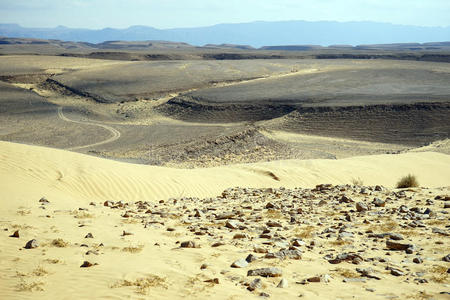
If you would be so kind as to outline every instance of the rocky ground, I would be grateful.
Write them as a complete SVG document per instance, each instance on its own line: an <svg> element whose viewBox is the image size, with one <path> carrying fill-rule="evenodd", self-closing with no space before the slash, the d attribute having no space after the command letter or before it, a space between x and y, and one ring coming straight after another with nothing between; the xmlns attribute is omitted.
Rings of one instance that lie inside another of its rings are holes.
<svg viewBox="0 0 450 300"><path fill-rule="evenodd" d="M17 221L24 223L4 227L4 234L22 246L15 251L22 253L15 259L18 264L33 252L41 250L45 258L46 251L55 248L79 249L75 257L47 257L45 261L56 261L53 273L59 274L57 263L66 260L69 267L93 270L103 268L114 261L102 260L101 256L108 256L122 248L122 256L128 256L129 263L143 258L143 254L151 248L162 255L168 254L174 264L183 265L183 260L198 253L193 268L185 270L181 276L191 287L188 294L179 289L180 283L161 275L153 275L131 281L115 279L111 286L136 295L152 295L157 290L175 290L175 296L206 297L222 285L234 287L232 291L238 298L250 296L271 297L290 297L350 299L352 294L365 299L448 299L450 295L450 267L449 228L450 188L430 189L425 188L403 189L389 189L382 186L333 185L322 184L313 189L256 188L231 188L214 198L174 198L153 202L140 201L132 203L123 201L117 202L92 203L87 207L73 207L63 211L54 209L51 199L43 198L32 204L32 208L21 210ZM46 291L46 282L24 281L24 278L50 276L43 267L29 273L17 272L17 290ZM78 236L63 234L62 238L57 236L55 229L70 218ZM32 230L24 224L34 215L48 219L45 227ZM97 216L108 217L110 230L101 230L96 226ZM111 239L111 232L122 233Z"/></svg>

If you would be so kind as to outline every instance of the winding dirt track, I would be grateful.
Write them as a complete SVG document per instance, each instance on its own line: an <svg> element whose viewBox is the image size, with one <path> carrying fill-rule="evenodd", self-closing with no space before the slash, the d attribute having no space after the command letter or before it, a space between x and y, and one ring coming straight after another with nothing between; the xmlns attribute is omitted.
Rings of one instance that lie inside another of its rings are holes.
<svg viewBox="0 0 450 300"><path fill-rule="evenodd" d="M96 143L85 145L68 148L65 150L78 150L82 149L101 145L109 143L117 140L120 138L121 134L119 131L110 126L102 124L85 121L78 121L70 119L65 116L63 112L63 107L58 107L57 111L58 115L58 117L64 121L69 122L85 125L88 125L101 127L111 132L112 136L109 138L105 140Z"/></svg>

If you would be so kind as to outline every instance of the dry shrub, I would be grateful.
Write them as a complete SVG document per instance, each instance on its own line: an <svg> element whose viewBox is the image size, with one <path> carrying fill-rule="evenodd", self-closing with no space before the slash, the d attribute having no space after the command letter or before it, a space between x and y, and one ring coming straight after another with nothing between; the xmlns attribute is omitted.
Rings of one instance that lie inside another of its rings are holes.
<svg viewBox="0 0 450 300"><path fill-rule="evenodd" d="M433 274L430 279L431 279L431 281L438 283L443 283L447 282L448 275L447 270L448 268L443 266L435 265L430 269L430 273Z"/></svg>
<svg viewBox="0 0 450 300"><path fill-rule="evenodd" d="M52 246L62 248L66 247L70 244L69 243L60 238L56 239L54 239L51 243Z"/></svg>
<svg viewBox="0 0 450 300"><path fill-rule="evenodd" d="M31 214L31 211L30 210L22 209L20 210L19 211L18 209L17 214L23 216Z"/></svg>
<svg viewBox="0 0 450 300"><path fill-rule="evenodd" d="M48 258L50 259L45 259L44 262L51 264L56 264L63 263L61 260L57 259L52 259Z"/></svg>
<svg viewBox="0 0 450 300"><path fill-rule="evenodd" d="M383 232L387 232L392 231L398 227L398 223L395 221L387 218L383 218L379 224L374 224L368 227L368 229L373 231L374 232L379 232L379 231Z"/></svg>
<svg viewBox="0 0 450 300"><path fill-rule="evenodd" d="M122 250L124 252L134 253L138 253L142 251L144 247L144 245L140 245L135 247L133 246L124 247Z"/></svg>
<svg viewBox="0 0 450 300"><path fill-rule="evenodd" d="M84 211L76 210L75 210L70 214L74 215L74 218L81 219L92 218L95 216L92 214L88 213Z"/></svg>
<svg viewBox="0 0 450 300"><path fill-rule="evenodd" d="M50 273L41 266L38 266L37 268L33 270L31 274L35 276L40 276L38 277L44 276L49 274Z"/></svg>
<svg viewBox="0 0 450 300"><path fill-rule="evenodd" d="M16 287L17 291L22 292L42 291L44 291L43 287L44 283L42 282L37 281L35 282L26 282L25 280L21 279L19 283Z"/></svg>
<svg viewBox="0 0 450 300"><path fill-rule="evenodd" d="M273 219L282 219L284 216L282 212L278 210L274 209L268 209L264 214L266 218Z"/></svg>
<svg viewBox="0 0 450 300"><path fill-rule="evenodd" d="M357 278L361 277L361 275L355 271L350 269L342 268L337 268L333 270L335 272L341 276L348 278Z"/></svg>
<svg viewBox="0 0 450 300"><path fill-rule="evenodd" d="M139 278L136 279L132 281L128 280L122 280L118 282L111 286L112 288L129 287L136 287L136 292L140 294L144 295L148 294L149 289L153 287L161 287L167 289L168 287L166 283L166 279L160 277L156 275L150 274L145 277Z"/></svg>
<svg viewBox="0 0 450 300"><path fill-rule="evenodd" d="M304 239L313 237L313 236L315 232L315 226L310 225L303 228L301 228L299 227L294 229L294 231L295 237Z"/></svg>
<svg viewBox="0 0 450 300"><path fill-rule="evenodd" d="M364 184L363 180L359 177L357 178L352 178L351 183L355 186L363 186Z"/></svg>
<svg viewBox="0 0 450 300"><path fill-rule="evenodd" d="M414 175L410 174L408 174L408 175L401 178L397 183L396 187L399 188L405 188L418 187L419 185L419 184L416 177Z"/></svg>
<svg viewBox="0 0 450 300"><path fill-rule="evenodd" d="M329 244L335 246L341 246L353 244L354 243L350 240L337 239L339 240L330 241Z"/></svg>

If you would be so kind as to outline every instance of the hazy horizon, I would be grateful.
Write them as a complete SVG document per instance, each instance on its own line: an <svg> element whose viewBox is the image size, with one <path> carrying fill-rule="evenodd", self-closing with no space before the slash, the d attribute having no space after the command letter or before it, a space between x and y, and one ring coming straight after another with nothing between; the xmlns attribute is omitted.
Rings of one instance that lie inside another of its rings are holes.
<svg viewBox="0 0 450 300"><path fill-rule="evenodd" d="M197 26L175 27L164 28L150 25L136 24L132 24L128 26L124 27L118 27L108 26L95 28L83 27L84 26L77 27L73 27L61 24L54 26L26 26L20 23L16 22L8 22L6 23L0 22L0 24L4 24L17 25L24 28L33 28L52 29L60 27L75 29L98 30L106 29L110 28L119 30L126 29L134 27L148 27L156 29L164 30L177 29L186 29L208 27L212 27L222 25L236 25L241 24L264 23L271 23L294 22L321 22L354 23L375 23L392 25L401 26L411 26L429 28L449 28L450 25L446 26L436 26L416 25L400 24L389 22L380 22L371 20L351 21L322 20L312 21L299 19L291 20L278 20L274 21L262 20L257 20L245 22L225 22L202 26Z"/></svg>
<svg viewBox="0 0 450 300"><path fill-rule="evenodd" d="M52 28L59 26L74 28L94 29L113 28L127 28L133 26L146 26L162 29L204 27L222 24L251 23L260 21L265 22L293 21L297 20L312 21L359 22L363 21L425 27L450 27L450 2L443 0L431 0L426 2L419 0L404 1L398 0L385 1L363 0L306 0L302 1L292 0L249 0L244 2L235 0L226 1L212 0L193 0L189 1L171 0L162 1L144 0L131 0L127 1L113 0L27 0L17 0L13 2L4 0L0 0L0 12L2 16L2 23L17 24L23 27Z"/></svg>

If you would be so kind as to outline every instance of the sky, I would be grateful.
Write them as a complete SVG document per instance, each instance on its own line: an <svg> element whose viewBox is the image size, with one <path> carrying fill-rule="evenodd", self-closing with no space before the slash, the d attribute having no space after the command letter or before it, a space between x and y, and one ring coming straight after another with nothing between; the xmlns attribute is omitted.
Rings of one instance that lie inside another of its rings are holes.
<svg viewBox="0 0 450 300"><path fill-rule="evenodd" d="M27 27L55 27L59 25L75 28L85 28L98 29L107 27L118 28L126 28L133 25L145 25L162 29L169 28L192 27L206 26L223 23L239 23L257 21L274 21L295 20L318 21L328 20L333 21L373 21L407 25L430 26L450 26L450 0L162 0L158 1L154 0L0 0L0 23L14 23Z"/></svg>

